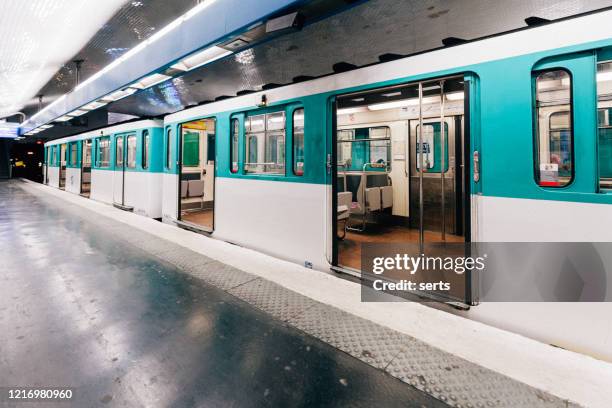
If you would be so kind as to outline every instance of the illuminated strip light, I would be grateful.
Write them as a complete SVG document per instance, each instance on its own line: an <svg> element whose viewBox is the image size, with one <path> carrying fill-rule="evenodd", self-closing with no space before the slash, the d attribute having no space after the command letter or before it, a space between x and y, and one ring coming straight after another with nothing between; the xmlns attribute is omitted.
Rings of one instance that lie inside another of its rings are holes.
<svg viewBox="0 0 612 408"><path fill-rule="evenodd" d="M133 88L141 90L154 86L171 78L172 77L162 74L156 73L145 77L138 81L130 85L130 88Z"/></svg>
<svg viewBox="0 0 612 408"><path fill-rule="evenodd" d="M212 46L200 52L195 53L190 56L186 57L179 62L171 66L171 68L182 71L189 71L207 64L211 63L228 55L232 54L232 51L227 50L216 46Z"/></svg>
<svg viewBox="0 0 612 408"><path fill-rule="evenodd" d="M80 109L87 110L94 110L104 106L108 104L108 102L100 101L94 101L81 107Z"/></svg>
<svg viewBox="0 0 612 408"><path fill-rule="evenodd" d="M70 120L74 118L73 117L69 115L65 115L60 117L56 119L55 118L55 122L65 122Z"/></svg>
<svg viewBox="0 0 612 408"><path fill-rule="evenodd" d="M198 4L183 15L174 20L166 26L154 34L146 40L140 43L85 80L75 87L75 90L79 90L99 78L103 75L138 53L151 44L152 44L178 27L185 21L200 13L211 5L217 0L206 0ZM41 114L59 103L68 95L64 94L50 104L45 107L24 122L19 125L22 127L31 122ZM110 102L118 100L130 95L136 91L135 89L133 92L109 100L108 97L116 94L116 92L101 98L97 101L106 101Z"/></svg>
<svg viewBox="0 0 612 408"><path fill-rule="evenodd" d="M204 10L212 4L216 2L216 0L208 0L200 3L188 11L188 12L174 20L147 39L126 52L108 65L78 85L75 89L77 90L87 85L141 51L180 26L185 21Z"/></svg>
<svg viewBox="0 0 612 408"><path fill-rule="evenodd" d="M367 111L367 108L362 106L362 107L345 108L337 110L337 115L344 115L358 113Z"/></svg>
<svg viewBox="0 0 612 408"><path fill-rule="evenodd" d="M80 116L88 112L88 110L82 109L77 109L73 111L67 114L67 115L75 117Z"/></svg>
<svg viewBox="0 0 612 408"><path fill-rule="evenodd" d="M41 126L38 128L44 130L47 129L51 128L55 125L50 124L46 124Z"/></svg>
<svg viewBox="0 0 612 408"><path fill-rule="evenodd" d="M117 101L131 95L137 91L137 89L135 88L129 88L129 87L124 89L118 90L107 95L99 99L98 102L105 102L107 103Z"/></svg>
<svg viewBox="0 0 612 408"><path fill-rule="evenodd" d="M607 71L609 72L603 72L597 73L596 78L597 82L603 82L612 81L612 71Z"/></svg>

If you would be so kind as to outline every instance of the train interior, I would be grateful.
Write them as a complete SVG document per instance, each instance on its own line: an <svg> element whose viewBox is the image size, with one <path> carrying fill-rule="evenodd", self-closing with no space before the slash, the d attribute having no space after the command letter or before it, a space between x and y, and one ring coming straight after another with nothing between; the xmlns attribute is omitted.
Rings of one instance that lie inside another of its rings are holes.
<svg viewBox="0 0 612 408"><path fill-rule="evenodd" d="M80 194L85 197L89 198L91 189L91 172L92 160L91 162L92 154L92 143L91 139L82 141L82 149L81 172L81 179Z"/></svg>
<svg viewBox="0 0 612 408"><path fill-rule="evenodd" d="M214 227L214 190L215 168L215 137L216 124L214 119L202 119L181 124L181 164L179 182L180 205L179 216L180 221L188 223L207 231L212 231Z"/></svg>
<svg viewBox="0 0 612 408"><path fill-rule="evenodd" d="M67 155L67 145L65 144L61 144L60 147L60 158L59 181L59 188L61 189L65 189L66 185L66 169L67 161L66 163Z"/></svg>
<svg viewBox="0 0 612 408"><path fill-rule="evenodd" d="M464 181L464 81L462 76L417 84L411 84L342 96L337 99L336 166L337 207L336 211L337 233L336 243L337 263L340 267L361 271L361 243L465 242L466 233L466 211ZM422 125L422 149L417 148Z"/></svg>

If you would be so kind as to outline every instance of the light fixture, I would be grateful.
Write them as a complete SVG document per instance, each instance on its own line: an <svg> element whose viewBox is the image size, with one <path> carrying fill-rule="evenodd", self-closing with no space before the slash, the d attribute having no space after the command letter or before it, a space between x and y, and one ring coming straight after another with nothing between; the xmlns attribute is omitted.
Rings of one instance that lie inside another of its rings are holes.
<svg viewBox="0 0 612 408"><path fill-rule="evenodd" d="M601 72L597 73L596 78L597 82L603 82L612 81L612 71L609 71L605 72Z"/></svg>
<svg viewBox="0 0 612 408"><path fill-rule="evenodd" d="M94 110L99 108L108 104L108 102L100 101L94 101L81 107L80 109L87 110Z"/></svg>
<svg viewBox="0 0 612 408"><path fill-rule="evenodd" d="M130 85L130 87L142 90L156 85L167 80L172 77L162 74L156 73L155 74L149 75Z"/></svg>
<svg viewBox="0 0 612 408"><path fill-rule="evenodd" d="M67 115L65 115L55 119L55 122L65 122L70 120L74 117Z"/></svg>
<svg viewBox="0 0 612 408"><path fill-rule="evenodd" d="M367 108L362 106L362 107L345 108L337 110L337 115L343 115L352 114L356 113L363 112L367 111Z"/></svg>
<svg viewBox="0 0 612 408"><path fill-rule="evenodd" d="M124 89L118 90L107 95L99 99L98 98L98 102L107 103L117 101L131 95L137 91L137 89L128 87Z"/></svg>
<svg viewBox="0 0 612 408"><path fill-rule="evenodd" d="M39 127L39 128L44 130L50 128L54 126L51 124L46 124Z"/></svg>
<svg viewBox="0 0 612 408"><path fill-rule="evenodd" d="M88 112L87 110L81 109L77 109L73 111L67 114L67 115L75 117L80 116Z"/></svg>
<svg viewBox="0 0 612 408"><path fill-rule="evenodd" d="M460 91L459 92L447 93L445 96L447 100L452 101L463 100L464 98L464 92Z"/></svg>
<svg viewBox="0 0 612 408"><path fill-rule="evenodd" d="M204 50L191 55L183 59L179 62L170 67L177 70L185 71L189 71L207 64L217 60L226 56L232 54L232 52L220 47L213 46Z"/></svg>
<svg viewBox="0 0 612 408"><path fill-rule="evenodd" d="M391 92L382 94L381 96L387 97L391 97L403 95L401 91L394 91L396 92Z"/></svg>
<svg viewBox="0 0 612 408"><path fill-rule="evenodd" d="M373 111L389 109L399 108L419 105L419 100L415 98L411 99L406 99L395 101L381 103L370 105L366 108Z"/></svg>

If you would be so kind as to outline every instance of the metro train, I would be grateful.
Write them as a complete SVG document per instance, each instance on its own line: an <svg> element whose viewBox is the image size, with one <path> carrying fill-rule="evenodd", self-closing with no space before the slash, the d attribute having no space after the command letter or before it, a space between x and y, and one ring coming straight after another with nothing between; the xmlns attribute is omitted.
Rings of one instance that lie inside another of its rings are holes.
<svg viewBox="0 0 612 408"><path fill-rule="evenodd" d="M155 120L134 121L45 143L45 180L48 184L151 217L319 270L358 274L361 270L360 244L371 242L612 241L612 29L608 11L500 35L332 75L189 108ZM605 340L599 334L585 340L567 333L561 325L543 330L538 312L523 305L502 310L478 305L464 315L564 346L605 354ZM450 300L472 306L477 302L468 289ZM563 320L581 322L582 314L563 309ZM588 312L595 321L609 316L610 307Z"/></svg>

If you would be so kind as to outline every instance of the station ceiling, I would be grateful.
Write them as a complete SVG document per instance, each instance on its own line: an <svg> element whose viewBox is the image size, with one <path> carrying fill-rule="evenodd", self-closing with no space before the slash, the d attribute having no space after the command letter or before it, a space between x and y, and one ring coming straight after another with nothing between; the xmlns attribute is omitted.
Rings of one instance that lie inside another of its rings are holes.
<svg viewBox="0 0 612 408"><path fill-rule="evenodd" d="M336 64L343 63L361 66L377 63L384 54L409 55L444 46L442 40L451 37L470 40L526 27L525 19L532 17L555 20L610 7L612 3L608 0L507 0L501 1L479 0L379 0L351 2L343 0L336 3L352 3L344 11L325 17L312 12L313 18L307 19L303 28L265 41L213 63L134 94L104 107L109 113L145 117L156 116L178 111L187 107L248 91L259 91L265 86L291 83L299 77L316 77L332 73ZM83 76L90 75L136 44L152 32L152 27L158 27L182 14L195 4L189 0L144 0L127 2L102 30L77 54L79 59L84 59ZM64 93L71 89L72 68L68 63L42 90L51 94ZM37 137L54 138L80 132L84 129L57 126L37 135Z"/></svg>

